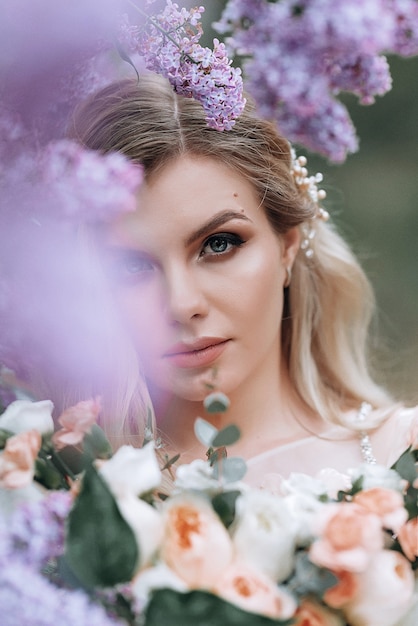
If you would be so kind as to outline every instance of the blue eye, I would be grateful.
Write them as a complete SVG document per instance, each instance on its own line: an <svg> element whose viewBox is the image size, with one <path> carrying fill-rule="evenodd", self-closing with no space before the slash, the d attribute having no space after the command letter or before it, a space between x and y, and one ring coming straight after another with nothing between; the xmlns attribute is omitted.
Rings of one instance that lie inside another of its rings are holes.
<svg viewBox="0 0 418 626"><path fill-rule="evenodd" d="M107 264L111 279L116 283L129 283L144 279L148 276L155 270L154 264L147 258L133 251L125 251L111 255Z"/></svg>
<svg viewBox="0 0 418 626"><path fill-rule="evenodd" d="M244 242L240 236L232 233L220 233L218 234L212 235L205 240L200 256L218 256L229 253L235 248L240 247Z"/></svg>

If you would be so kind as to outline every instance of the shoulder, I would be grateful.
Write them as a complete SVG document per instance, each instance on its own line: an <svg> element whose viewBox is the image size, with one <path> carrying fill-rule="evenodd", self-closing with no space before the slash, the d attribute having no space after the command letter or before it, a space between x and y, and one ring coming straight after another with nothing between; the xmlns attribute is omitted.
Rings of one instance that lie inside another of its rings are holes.
<svg viewBox="0 0 418 626"><path fill-rule="evenodd" d="M370 433L373 451L376 457L378 462L386 466L391 466L407 448L413 445L418 446L418 406L412 407L407 407L398 405L391 408L388 412L387 416L377 429Z"/></svg>

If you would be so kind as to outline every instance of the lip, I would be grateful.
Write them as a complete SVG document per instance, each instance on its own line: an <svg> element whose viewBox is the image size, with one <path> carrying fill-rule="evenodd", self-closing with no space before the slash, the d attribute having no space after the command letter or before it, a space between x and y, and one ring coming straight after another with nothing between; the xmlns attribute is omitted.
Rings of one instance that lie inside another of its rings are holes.
<svg viewBox="0 0 418 626"><path fill-rule="evenodd" d="M209 365L219 357L225 349L230 339L211 337L203 337L191 342L180 342L174 345L163 355L165 359L175 366L182 368L192 368L201 367Z"/></svg>

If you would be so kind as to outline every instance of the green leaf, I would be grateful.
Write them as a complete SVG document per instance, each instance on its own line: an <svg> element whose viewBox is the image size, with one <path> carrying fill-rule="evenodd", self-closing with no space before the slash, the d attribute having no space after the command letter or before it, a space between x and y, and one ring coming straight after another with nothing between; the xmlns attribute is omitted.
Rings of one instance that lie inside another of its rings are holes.
<svg viewBox="0 0 418 626"><path fill-rule="evenodd" d="M213 508L220 518L227 529L231 525L234 520L235 516L235 506L237 498L241 495L240 491L236 490L228 491L217 494L212 498L212 504Z"/></svg>
<svg viewBox="0 0 418 626"><path fill-rule="evenodd" d="M217 435L218 431L214 426L202 418L198 417L195 421L194 426L194 431L197 438L203 445L207 447L211 447L212 442L213 438Z"/></svg>
<svg viewBox="0 0 418 626"><path fill-rule="evenodd" d="M219 460L215 461L213 465L214 469L214 477L217 478L222 477L225 482L235 482L241 480L244 476L247 470L246 462L240 457L232 457Z"/></svg>
<svg viewBox="0 0 418 626"><path fill-rule="evenodd" d="M330 571L324 568L319 567L310 561L307 552L300 552L296 558L296 562L295 572L288 584L289 590L301 597L311 594L322 597L327 589L335 585L338 581L337 577Z"/></svg>
<svg viewBox="0 0 418 626"><path fill-rule="evenodd" d="M206 396L203 403L204 407L207 412L212 414L217 413L222 413L227 411L230 405L230 401L228 397L224 393L220 392L213 392Z"/></svg>
<svg viewBox="0 0 418 626"><path fill-rule="evenodd" d="M219 447L231 445L239 440L240 436L240 431L238 427L232 424L227 426L218 432L212 441L212 447Z"/></svg>
<svg viewBox="0 0 418 626"><path fill-rule="evenodd" d="M133 531L121 515L114 498L107 485L94 468L90 466L85 472L80 493L68 518L68 529L65 556L72 571L86 588L111 586L131 580L139 557L139 552Z"/></svg>
<svg viewBox="0 0 418 626"><path fill-rule="evenodd" d="M414 458L409 448L408 450L403 453L394 465L393 468L399 475L410 483L414 482L417 476L417 469L415 465Z"/></svg>
<svg viewBox="0 0 418 626"><path fill-rule="evenodd" d="M163 471L170 468L170 467L178 461L181 455L180 453L179 453L174 456L166 461L164 465L161 469Z"/></svg>
<svg viewBox="0 0 418 626"><path fill-rule="evenodd" d="M189 593L181 593L168 589L161 589L154 592L145 612L145 626L252 626L270 626L279 625L284 626L292 624L292 620L274 620L258 614L246 612L214 595L203 591L193 591Z"/></svg>
<svg viewBox="0 0 418 626"><path fill-rule="evenodd" d="M96 424L93 424L89 433L84 436L83 443L83 449L86 456L92 459L109 459L112 455L112 448L102 428Z"/></svg>
<svg viewBox="0 0 418 626"><path fill-rule="evenodd" d="M34 479L48 489L55 490L62 488L68 488L68 485L63 476L54 465L52 462L49 462L43 458L38 457L35 461L35 468Z"/></svg>
<svg viewBox="0 0 418 626"><path fill-rule="evenodd" d="M8 439L14 435L14 433L10 431L4 429L0 429L0 449L3 449L5 446Z"/></svg>

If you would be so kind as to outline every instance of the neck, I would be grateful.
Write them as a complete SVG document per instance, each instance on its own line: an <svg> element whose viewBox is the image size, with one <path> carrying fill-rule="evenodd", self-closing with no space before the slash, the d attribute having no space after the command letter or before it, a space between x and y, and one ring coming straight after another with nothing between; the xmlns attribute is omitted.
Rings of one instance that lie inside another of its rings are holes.
<svg viewBox="0 0 418 626"><path fill-rule="evenodd" d="M231 405L226 413L210 415L204 411L203 402L192 402L179 398L166 396L157 403L156 410L158 427L171 453L181 452L184 462L189 462L195 458L205 458L205 449L198 442L195 436L193 427L195 419L199 416L213 424L216 428L221 429L230 424L235 424L240 428L241 438L231 449L231 454L249 458L266 449L293 439L305 437L310 429L320 430L320 421L297 395L291 383L285 362L278 361L260 372L253 373L252 377L228 395Z"/></svg>

